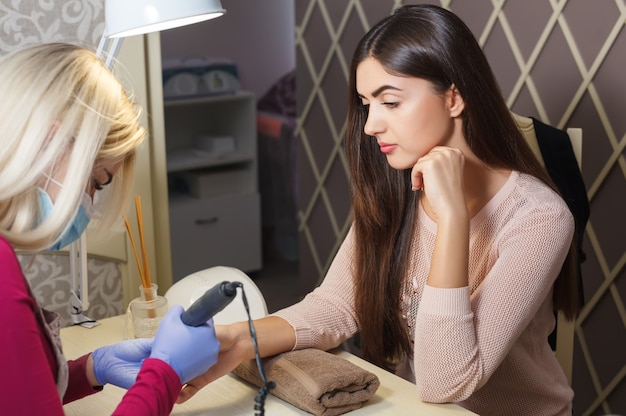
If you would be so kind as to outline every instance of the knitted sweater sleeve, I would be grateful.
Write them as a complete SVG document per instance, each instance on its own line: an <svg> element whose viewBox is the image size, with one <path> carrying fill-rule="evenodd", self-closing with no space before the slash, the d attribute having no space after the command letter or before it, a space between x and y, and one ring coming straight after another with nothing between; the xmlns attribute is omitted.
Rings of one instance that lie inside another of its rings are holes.
<svg viewBox="0 0 626 416"><path fill-rule="evenodd" d="M354 238L352 230L350 230L334 259L322 284L298 303L273 314L281 317L289 322L296 332L296 342L294 349L308 348L312 347L324 350L334 348L355 334L358 330L354 305L354 287L351 270L353 251Z"/></svg>
<svg viewBox="0 0 626 416"><path fill-rule="evenodd" d="M574 228L573 218L564 202L550 190L532 195L512 209L501 220L501 229L495 233L495 241L491 246L491 255L496 256L493 265L470 296L470 287L445 289L426 286L423 291L416 320L414 363L417 388L422 400L432 402L456 402L467 398L486 383L537 314L540 308L552 294L552 287L570 247Z"/></svg>

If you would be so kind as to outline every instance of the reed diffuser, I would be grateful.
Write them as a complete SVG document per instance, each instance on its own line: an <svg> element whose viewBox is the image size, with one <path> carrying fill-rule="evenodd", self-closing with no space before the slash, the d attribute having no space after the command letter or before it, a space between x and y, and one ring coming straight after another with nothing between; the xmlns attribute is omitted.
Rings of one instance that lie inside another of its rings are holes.
<svg viewBox="0 0 626 416"><path fill-rule="evenodd" d="M132 300L129 305L129 312L134 332L134 338L154 336L159 323L162 317L167 311L167 300L163 297L157 295L157 285L152 283L149 268L145 238L141 200L139 195L135 195L135 206L137 222L137 227L139 235L139 251L135 241L129 219L125 216L125 225L133 250L141 282L140 289L141 297Z"/></svg>

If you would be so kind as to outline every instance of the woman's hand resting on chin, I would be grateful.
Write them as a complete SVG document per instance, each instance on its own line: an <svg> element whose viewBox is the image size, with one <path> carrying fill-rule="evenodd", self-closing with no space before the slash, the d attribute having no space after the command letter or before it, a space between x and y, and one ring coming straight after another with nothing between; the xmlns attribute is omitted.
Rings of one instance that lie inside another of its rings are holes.
<svg viewBox="0 0 626 416"><path fill-rule="evenodd" d="M464 191L464 172L465 158L461 150L450 147L436 146L429 153L419 159L412 169L411 177L413 190L422 189L431 212L435 217L435 222L440 218L447 218L458 215L460 209L467 210Z"/></svg>

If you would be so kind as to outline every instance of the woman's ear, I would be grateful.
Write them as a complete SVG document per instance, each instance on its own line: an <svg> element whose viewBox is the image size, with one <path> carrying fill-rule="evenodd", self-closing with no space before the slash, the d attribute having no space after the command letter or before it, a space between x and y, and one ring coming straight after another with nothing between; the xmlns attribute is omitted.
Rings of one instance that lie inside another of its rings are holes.
<svg viewBox="0 0 626 416"><path fill-rule="evenodd" d="M464 109L464 102L463 98L458 90L454 84L453 84L446 93L446 98L451 117L457 117L461 115Z"/></svg>

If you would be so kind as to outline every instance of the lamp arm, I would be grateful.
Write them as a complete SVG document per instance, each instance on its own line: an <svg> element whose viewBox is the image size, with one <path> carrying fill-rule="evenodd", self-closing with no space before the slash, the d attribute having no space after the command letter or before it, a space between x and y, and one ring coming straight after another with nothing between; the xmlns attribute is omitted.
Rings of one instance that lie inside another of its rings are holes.
<svg viewBox="0 0 626 416"><path fill-rule="evenodd" d="M98 45L95 55L103 59L104 63L107 68L112 69L113 61L117 56L118 54L124 38L122 37L111 38L106 36L106 28Z"/></svg>

